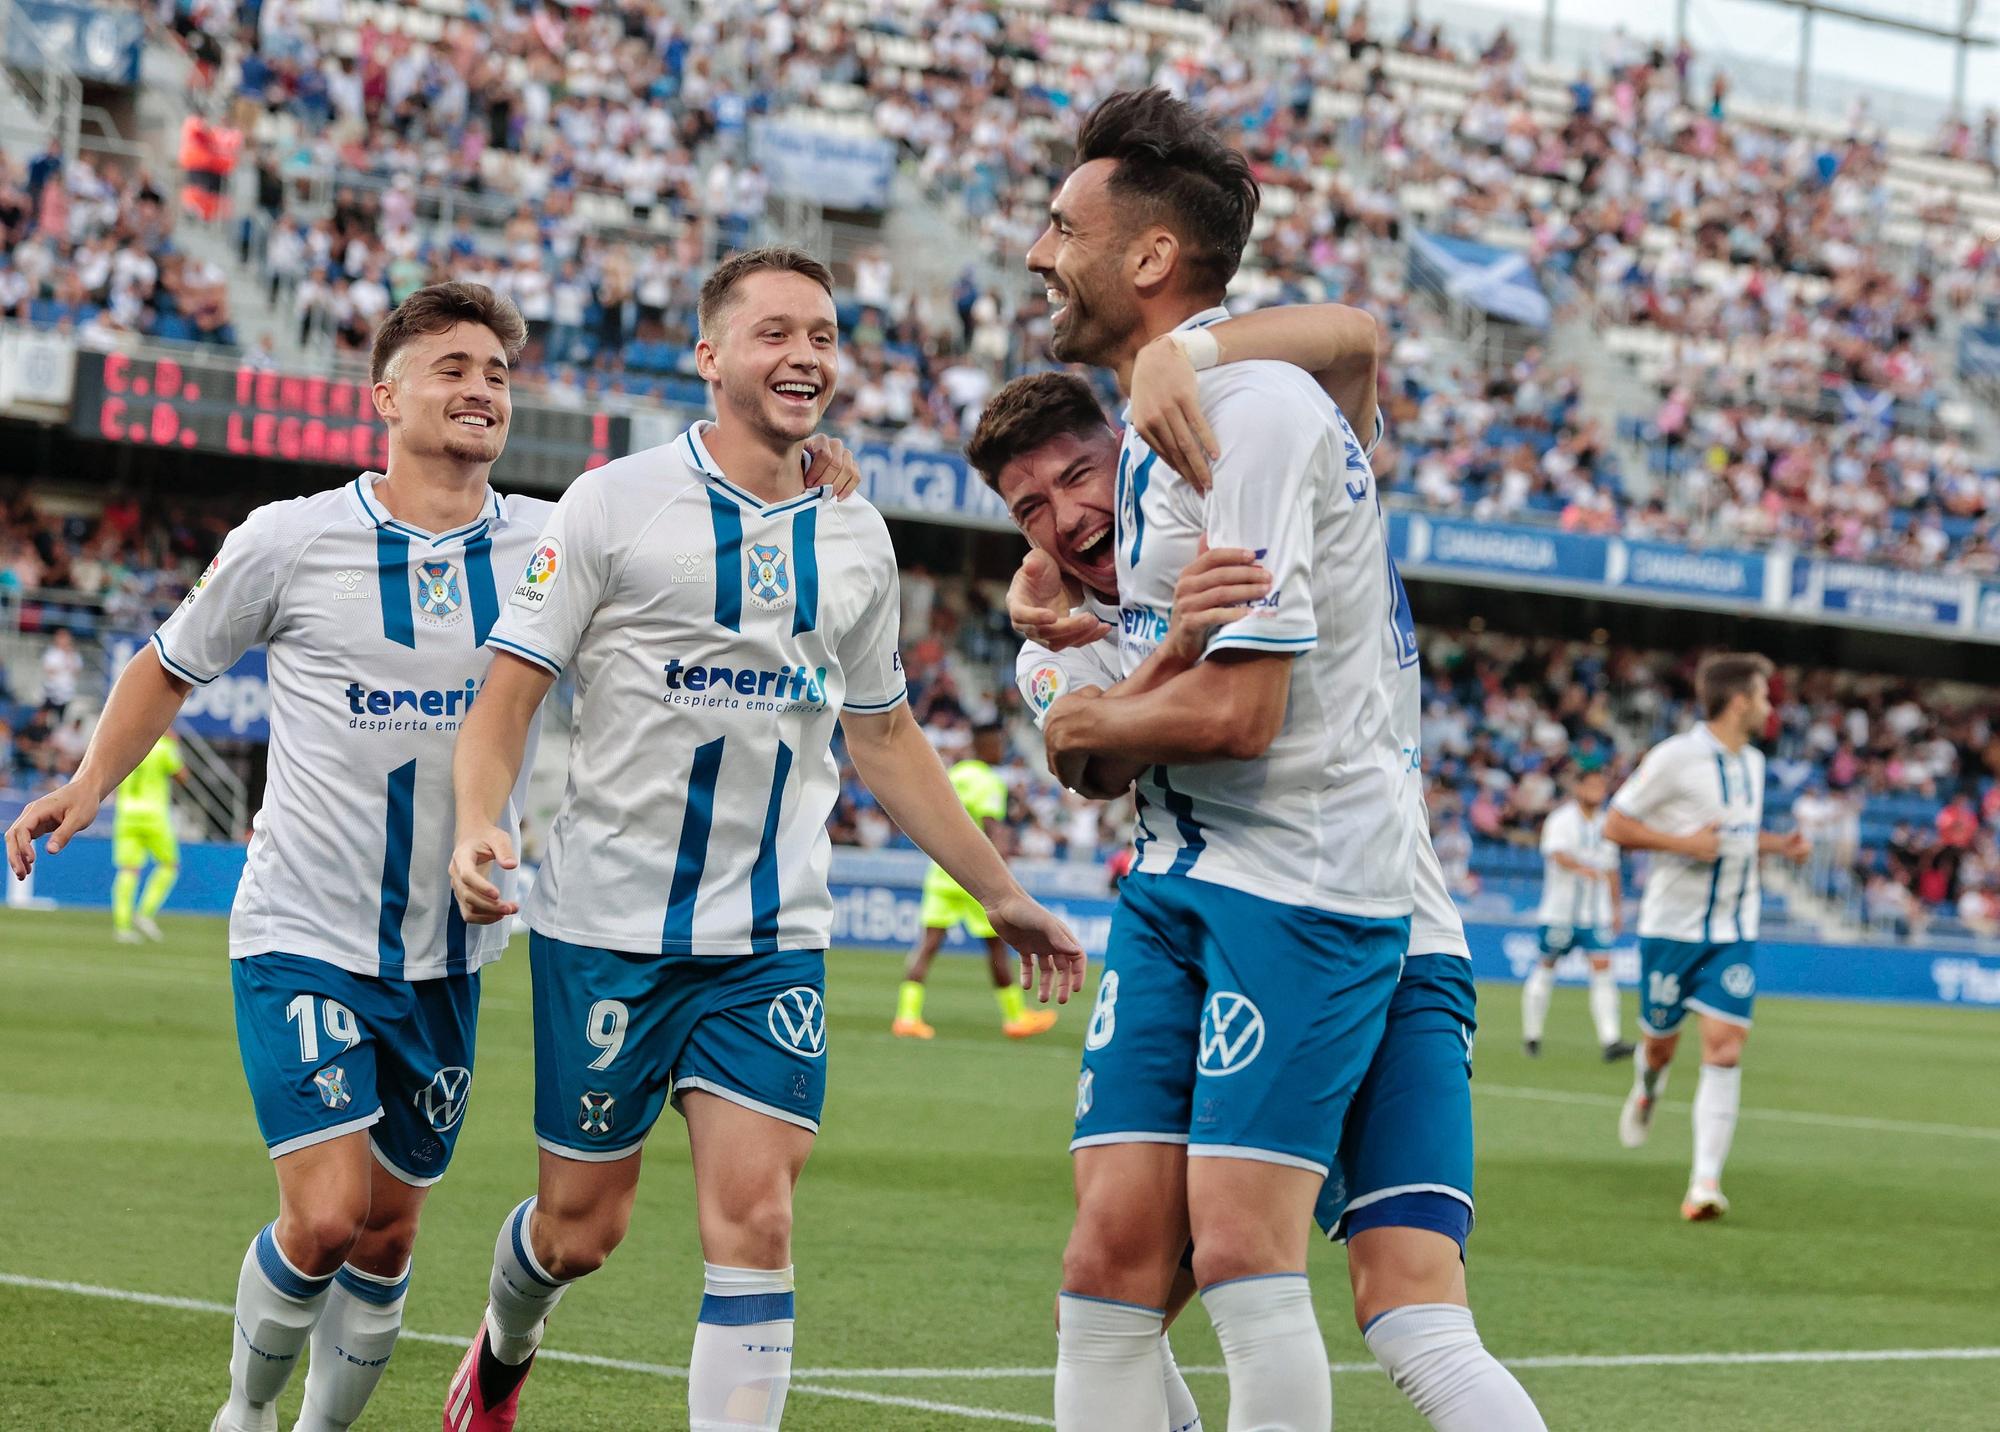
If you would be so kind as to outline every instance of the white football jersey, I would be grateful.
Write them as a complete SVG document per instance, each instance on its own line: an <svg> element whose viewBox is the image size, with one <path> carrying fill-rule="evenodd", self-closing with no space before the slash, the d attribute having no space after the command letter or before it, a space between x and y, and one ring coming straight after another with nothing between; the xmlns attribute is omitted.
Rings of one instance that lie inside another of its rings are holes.
<svg viewBox="0 0 2000 1432"><path fill-rule="evenodd" d="M1560 854L1596 871L1617 871L1619 864L1619 849L1604 838L1605 808L1588 817L1573 799L1557 807L1545 820L1539 844L1544 863L1543 895L1536 916L1541 925L1608 930L1612 912L1610 887L1602 881L1585 878L1559 865L1552 857Z"/></svg>
<svg viewBox="0 0 2000 1432"><path fill-rule="evenodd" d="M629 952L729 956L826 947L831 940L830 842L824 827L840 790L831 744L839 713L887 713L906 699L898 645L899 588L895 555L881 514L857 495L836 503L823 487L769 506L728 481L705 449L699 422L670 444L622 458L582 476L565 492L506 604L492 643L555 672L573 668L576 684L569 777L526 914L532 928L556 940Z"/></svg>
<svg viewBox="0 0 2000 1432"><path fill-rule="evenodd" d="M1205 536L1210 545L1249 548L1272 574L1273 588L1244 618L1212 632L1207 651L1275 652L1292 655L1286 716L1278 737L1259 759L1155 767L1140 780L1136 870L1216 882L1268 899L1368 918L1409 915L1420 827L1419 655L1409 604L1388 549L1386 527L1364 450L1341 413L1307 373L1286 364L1248 360L1198 374L1202 406L1222 450L1207 497L1175 475L1128 425L1120 451L1116 529L1122 670L1133 672L1165 635L1176 582ZM1189 321L1202 324L1227 316L1218 308Z"/></svg>
<svg viewBox="0 0 2000 1432"><path fill-rule="evenodd" d="M1715 861L1698 861L1664 851L1651 851L1638 926L1639 936L1691 942L1722 943L1757 939L1760 918L1759 845L1765 775L1765 756L1752 745L1729 753L1704 722L1655 746L1610 801L1613 810L1670 835L1688 835L1717 823L1721 853Z"/></svg>
<svg viewBox="0 0 2000 1432"><path fill-rule="evenodd" d="M196 685L213 681L253 645L267 643L271 733L267 785L230 915L231 957L282 951L319 959L360 974L414 980L467 972L502 954L507 925L466 926L450 892L448 868L455 830L451 768L456 733L485 678L492 654L486 647L511 576L525 561L553 505L541 499L492 493L477 522L437 535L393 519L372 493L381 476L371 472L340 488L260 507L230 533L208 570L152 638L165 669ZM537 721L502 825L514 837L533 759Z"/></svg>

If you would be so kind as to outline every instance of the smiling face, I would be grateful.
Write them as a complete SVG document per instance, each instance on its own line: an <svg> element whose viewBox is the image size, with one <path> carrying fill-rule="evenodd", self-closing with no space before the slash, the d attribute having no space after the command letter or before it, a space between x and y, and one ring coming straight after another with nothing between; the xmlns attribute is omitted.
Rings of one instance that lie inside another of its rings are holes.
<svg viewBox="0 0 2000 1432"><path fill-rule="evenodd" d="M838 327L832 296L811 277L787 270L762 270L738 280L713 334L705 333L697 349L697 370L716 389L718 409L773 443L796 444L814 434L834 394L838 373Z"/></svg>
<svg viewBox="0 0 2000 1432"><path fill-rule="evenodd" d="M499 337L487 326L467 320L436 334L420 334L399 348L374 390L377 406L391 430L391 444L416 458L443 458L456 463L491 465L502 454L511 417L510 371L505 349Z"/></svg>
<svg viewBox="0 0 2000 1432"><path fill-rule="evenodd" d="M1052 556L1063 573L1107 600L1116 602L1117 580L1114 535L1116 498L1115 476L1119 447L1118 436L1108 427L1088 434L1063 434L1013 458L996 473L994 485L1017 525L1035 546Z"/></svg>
<svg viewBox="0 0 2000 1432"><path fill-rule="evenodd" d="M1087 162L1069 176L1050 205L1050 224L1026 255L1027 266L1046 283L1051 311L1050 355L1062 362L1109 366L1142 322L1134 288L1125 270L1132 234L1108 188L1117 161L1105 159Z"/></svg>

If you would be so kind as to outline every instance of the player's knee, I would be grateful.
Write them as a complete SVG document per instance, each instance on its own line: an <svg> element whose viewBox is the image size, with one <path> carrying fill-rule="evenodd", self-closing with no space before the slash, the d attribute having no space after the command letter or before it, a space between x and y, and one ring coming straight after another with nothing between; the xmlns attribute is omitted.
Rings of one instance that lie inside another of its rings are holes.
<svg viewBox="0 0 2000 1432"><path fill-rule="evenodd" d="M1106 1216L1091 1217L1081 1212L1064 1253L1062 1288L1069 1292L1149 1304L1156 1300L1153 1292L1139 1292L1157 1282L1163 1290L1170 1274L1167 1270L1173 1251L1161 1248L1156 1230L1139 1221ZM1156 1267L1161 1276L1152 1276Z"/></svg>
<svg viewBox="0 0 2000 1432"><path fill-rule="evenodd" d="M287 1258L307 1277L324 1277L336 1271L346 1259L365 1231L366 1209L335 1202L294 1214L283 1222L278 1230L278 1241Z"/></svg>
<svg viewBox="0 0 2000 1432"><path fill-rule="evenodd" d="M1193 1271L1198 1286L1205 1289L1220 1283L1279 1272L1294 1271L1296 1259L1285 1239L1255 1228L1226 1226L1218 1230L1205 1230L1195 1245Z"/></svg>
<svg viewBox="0 0 2000 1432"><path fill-rule="evenodd" d="M747 1199L724 1215L718 1234L712 1241L724 1255L721 1260L736 1266L755 1268L778 1268L790 1263L793 1220L791 1201L787 1193L775 1191L767 1195Z"/></svg>
<svg viewBox="0 0 2000 1432"><path fill-rule="evenodd" d="M533 1232L536 1257L553 1279L568 1281L598 1271L622 1242L629 1226L630 1202L605 1204L595 1203L551 1207L546 1195L538 1202Z"/></svg>

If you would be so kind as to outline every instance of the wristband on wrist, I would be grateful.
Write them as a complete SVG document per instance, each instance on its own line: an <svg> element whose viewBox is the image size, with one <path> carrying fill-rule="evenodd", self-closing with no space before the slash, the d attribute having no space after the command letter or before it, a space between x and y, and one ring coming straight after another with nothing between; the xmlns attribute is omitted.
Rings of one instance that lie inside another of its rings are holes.
<svg viewBox="0 0 2000 1432"><path fill-rule="evenodd" d="M1220 360L1219 340L1206 326L1172 331L1166 336L1187 357L1196 372L1204 371L1217 365Z"/></svg>

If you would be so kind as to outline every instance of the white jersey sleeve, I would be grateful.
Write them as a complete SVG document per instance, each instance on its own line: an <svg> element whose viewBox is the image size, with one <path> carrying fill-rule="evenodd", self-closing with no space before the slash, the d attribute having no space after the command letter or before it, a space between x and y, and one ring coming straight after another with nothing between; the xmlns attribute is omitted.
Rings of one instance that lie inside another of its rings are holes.
<svg viewBox="0 0 2000 1432"><path fill-rule="evenodd" d="M206 685L228 670L248 649L268 641L277 625L284 576L303 549L297 533L287 531L280 503L259 508L230 533L204 573L152 638L163 665L173 674L195 684Z"/></svg>
<svg viewBox="0 0 2000 1432"><path fill-rule="evenodd" d="M873 575L878 582L873 595L856 624L842 635L836 653L847 680L842 711L863 715L887 712L907 699L907 687L899 650L900 585L885 521L871 508L854 516L868 526L856 535L864 551L883 557ZM846 522L849 516L836 503L827 520Z"/></svg>
<svg viewBox="0 0 2000 1432"><path fill-rule="evenodd" d="M1648 753L1634 772L1611 798L1610 804L1613 809L1633 820L1657 828L1662 817L1680 797L1683 778L1689 769L1685 760L1676 758L1678 749L1672 742L1663 742Z"/></svg>
<svg viewBox="0 0 2000 1432"><path fill-rule="evenodd" d="M588 622L602 600L618 556L606 517L602 485L587 474L572 484L555 506L551 519L538 538L490 636L488 644L560 674L574 656Z"/></svg>
<svg viewBox="0 0 2000 1432"><path fill-rule="evenodd" d="M1231 393L1228 402L1211 405L1208 413L1223 455L1212 464L1213 480L1207 501L1206 538L1210 547L1248 548L1272 576L1272 588L1241 619L1212 630L1207 648L1296 653L1317 645L1313 575L1317 497L1314 489L1325 465L1313 461L1323 435L1317 426L1299 421L1296 408L1283 388L1245 386Z"/></svg>
<svg viewBox="0 0 2000 1432"><path fill-rule="evenodd" d="M1033 641L1025 642L1016 660L1016 682L1038 727L1042 725L1049 709L1057 700L1085 686L1109 690L1122 678L1117 638L1108 636L1091 643L1055 651Z"/></svg>

